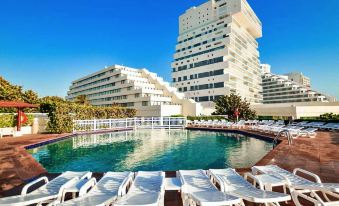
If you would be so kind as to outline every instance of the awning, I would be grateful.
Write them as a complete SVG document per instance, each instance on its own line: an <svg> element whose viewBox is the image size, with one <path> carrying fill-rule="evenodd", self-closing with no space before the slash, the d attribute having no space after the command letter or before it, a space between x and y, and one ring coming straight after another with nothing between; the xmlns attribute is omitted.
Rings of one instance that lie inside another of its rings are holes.
<svg viewBox="0 0 339 206"><path fill-rule="evenodd" d="M35 108L39 106L35 105L27 103L22 102L8 101L0 101L0 108Z"/></svg>

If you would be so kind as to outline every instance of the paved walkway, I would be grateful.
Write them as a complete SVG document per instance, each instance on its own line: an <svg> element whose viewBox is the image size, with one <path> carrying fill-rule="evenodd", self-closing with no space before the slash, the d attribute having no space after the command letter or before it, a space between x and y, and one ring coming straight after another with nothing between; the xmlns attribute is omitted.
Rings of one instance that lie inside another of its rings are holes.
<svg viewBox="0 0 339 206"><path fill-rule="evenodd" d="M291 147L284 139L274 150L269 153L261 160L256 165L276 164L291 171L295 168L298 167L311 171L319 175L324 182L334 182L339 183L339 133L325 132L318 132L318 136L314 139L304 138L298 138ZM25 151L24 146L53 139L65 137L67 134L60 135L50 134L42 135L29 135L17 138L7 137L0 139L0 195L11 195L19 193L23 183L34 177L47 173L48 172ZM166 206L181 205L181 201L180 194L176 192L166 192L165 200ZM238 170L240 172L249 171L249 168ZM173 176L174 173L167 172L167 176ZM56 175L47 174L47 176L52 177ZM251 131L245 130L241 131L251 133ZM292 203L287 205L293 205Z"/></svg>
<svg viewBox="0 0 339 206"><path fill-rule="evenodd" d="M14 137L5 137L0 140L0 195L3 190L8 190L23 183L26 180L47 172L31 155L27 153L23 146L25 146L40 142L63 137L68 134L58 135L53 134L53 135L40 134L38 135L27 135L20 137L12 138Z"/></svg>

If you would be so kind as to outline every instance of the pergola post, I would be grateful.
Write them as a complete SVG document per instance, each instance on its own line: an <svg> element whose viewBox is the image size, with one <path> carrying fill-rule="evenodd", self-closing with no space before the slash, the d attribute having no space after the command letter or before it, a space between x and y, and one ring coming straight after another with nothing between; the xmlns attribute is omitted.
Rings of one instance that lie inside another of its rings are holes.
<svg viewBox="0 0 339 206"><path fill-rule="evenodd" d="M17 108L17 131L21 131L21 122L22 116L21 118L22 113L21 108Z"/></svg>
<svg viewBox="0 0 339 206"><path fill-rule="evenodd" d="M21 111L25 108L37 108L38 106L39 105L35 105L27 103L22 102L8 101L0 101L0 108L16 108L17 110L17 117L16 132L13 133L13 136L21 136L22 122L23 112ZM26 120L26 117L25 118Z"/></svg>

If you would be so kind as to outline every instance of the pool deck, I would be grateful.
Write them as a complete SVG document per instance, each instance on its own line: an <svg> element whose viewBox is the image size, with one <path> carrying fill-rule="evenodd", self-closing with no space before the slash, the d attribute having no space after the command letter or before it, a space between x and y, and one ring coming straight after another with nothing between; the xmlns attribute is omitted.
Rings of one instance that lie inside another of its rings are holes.
<svg viewBox="0 0 339 206"><path fill-rule="evenodd" d="M294 141L293 145L288 145L287 141L283 140L279 145L256 164L257 165L276 164L290 171L297 167L305 169L315 173L319 175L323 182L328 182L339 183L339 132L318 132L317 137L312 139L308 138L299 138ZM37 135L27 135L20 137L5 137L0 140L0 197L19 194L23 184L38 176L45 175L52 178L55 177L55 174L49 174L31 155L27 153L24 147L29 145L65 137L70 134L41 134ZM176 192L166 192L165 201L165 206L181 205L180 195ZM187 128L190 129L200 129L218 131L238 132L258 135L267 138L273 138L273 136L256 132L250 131L246 129L238 130L217 129L209 128ZM250 167L237 170L241 173L249 171ZM176 174L173 172L167 172L166 175L170 177ZM97 178L103 174L96 174ZM291 203L284 205L295 205Z"/></svg>

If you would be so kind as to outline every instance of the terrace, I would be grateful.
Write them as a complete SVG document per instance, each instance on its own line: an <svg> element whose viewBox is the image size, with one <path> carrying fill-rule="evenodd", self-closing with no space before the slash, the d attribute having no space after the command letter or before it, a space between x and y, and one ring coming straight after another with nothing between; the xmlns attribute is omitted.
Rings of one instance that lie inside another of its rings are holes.
<svg viewBox="0 0 339 206"><path fill-rule="evenodd" d="M287 140L283 140L275 149L270 152L254 165L261 165L276 164L281 167L290 171L297 167L302 168L317 174L325 182L339 183L338 174L339 176L339 153L337 153L339 141L339 133L335 132L319 132L315 138L299 138L295 140L293 145L289 145ZM24 184L33 179L39 176L46 175L52 179L58 174L49 174L44 167L40 164L25 150L25 146L47 141L54 141L59 139L67 138L68 134L58 135L42 134L40 135L28 135L18 138L13 138L7 137L0 140L0 144L3 145L0 149L0 196L7 196L19 194ZM274 138L274 136L258 132L250 131L248 128L240 129L204 128L187 127L190 130L211 130L249 134L254 135L260 138ZM165 205L182 205L180 194L172 191L166 191L165 196ZM240 168L236 170L242 174L251 170L249 168ZM175 172L167 171L165 176L170 177L175 176ZM94 174L94 176L101 179L102 174L98 173ZM294 205L291 200L287 205ZM246 205L253 205L251 204L246 202ZM303 205L310 205L304 202Z"/></svg>

